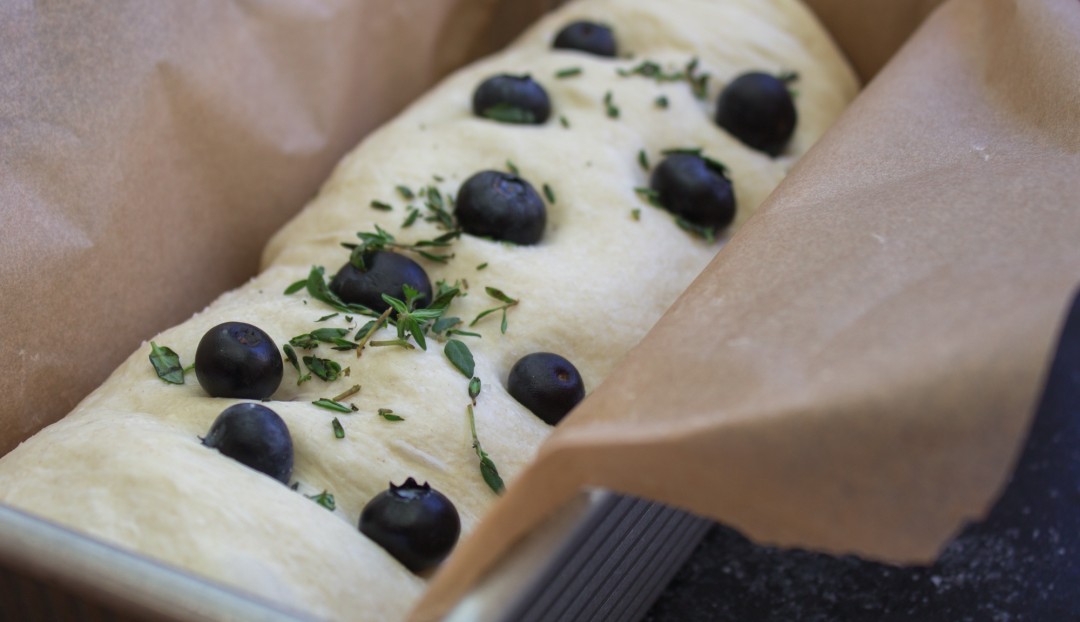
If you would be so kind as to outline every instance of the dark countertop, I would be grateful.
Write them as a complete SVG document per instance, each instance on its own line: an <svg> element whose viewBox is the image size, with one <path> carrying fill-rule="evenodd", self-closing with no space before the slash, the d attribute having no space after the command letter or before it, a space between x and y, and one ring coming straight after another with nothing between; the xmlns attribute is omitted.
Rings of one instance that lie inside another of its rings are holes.
<svg viewBox="0 0 1080 622"><path fill-rule="evenodd" d="M799 550L785 550L753 544L733 530L715 525L645 618L649 622L703 622L750 621L771 622L878 621L963 622L1080 621L1080 307L1072 306L1033 426L1012 479L984 521L967 526L946 548L933 566L899 567Z"/></svg>

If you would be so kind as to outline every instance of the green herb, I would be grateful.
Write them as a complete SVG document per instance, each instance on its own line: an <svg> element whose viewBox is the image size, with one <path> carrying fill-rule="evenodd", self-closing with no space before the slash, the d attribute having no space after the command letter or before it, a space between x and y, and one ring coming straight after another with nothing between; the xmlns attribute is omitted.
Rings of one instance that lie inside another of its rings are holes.
<svg viewBox="0 0 1080 622"><path fill-rule="evenodd" d="M474 376L470 381L468 389L469 396L475 406L476 398L477 398L481 390L481 382L480 378Z"/></svg>
<svg viewBox="0 0 1080 622"><path fill-rule="evenodd" d="M322 322L333 318L339 315L340 314L336 312L321 317L316 320L316 322ZM347 318L347 321L351 321L351 320Z"/></svg>
<svg viewBox="0 0 1080 622"><path fill-rule="evenodd" d="M415 196L412 190L408 186L402 185L397 185L396 189L401 196L406 200L412 200Z"/></svg>
<svg viewBox="0 0 1080 622"><path fill-rule="evenodd" d="M384 347L395 346L410 350L414 349L417 347L404 338L398 338L391 340L374 340L368 343L372 347Z"/></svg>
<svg viewBox="0 0 1080 622"><path fill-rule="evenodd" d="M697 74L696 72L699 60L695 57L688 62L685 69L686 79L689 84L694 95L699 99L704 99L707 94L707 84L710 77L708 73Z"/></svg>
<svg viewBox="0 0 1080 622"><path fill-rule="evenodd" d="M408 207L408 215L402 225L402 228L407 228L413 225L419 217L421 213L419 209L415 207Z"/></svg>
<svg viewBox="0 0 1080 622"><path fill-rule="evenodd" d="M473 337L482 338L482 335L478 333L456 329L452 329L447 332L447 336L469 336Z"/></svg>
<svg viewBox="0 0 1080 622"><path fill-rule="evenodd" d="M484 317L498 311L502 312L501 332L505 335L507 328L507 310L512 307L517 305L520 301L512 298L508 296L499 289L491 287L485 287L485 290L488 295L504 303L504 304L481 312L469 325L471 327Z"/></svg>
<svg viewBox="0 0 1080 622"><path fill-rule="evenodd" d="M659 95L654 101L655 106L662 109L667 109L669 106L669 101L667 97L663 95Z"/></svg>
<svg viewBox="0 0 1080 622"><path fill-rule="evenodd" d="M603 101L605 107L607 116L614 119L620 117L620 110L613 102L613 96L611 91L606 91Z"/></svg>
<svg viewBox="0 0 1080 622"><path fill-rule="evenodd" d="M328 359L324 359L312 356L305 356L302 360L310 371L322 380L329 382L336 380L341 375L341 366L337 363Z"/></svg>
<svg viewBox="0 0 1080 622"><path fill-rule="evenodd" d="M488 267L488 263L484 261L484 263L479 264L476 268L477 271L482 270Z"/></svg>
<svg viewBox="0 0 1080 622"><path fill-rule="evenodd" d="M357 384L331 399L339 402L357 393L361 390L361 385Z"/></svg>
<svg viewBox="0 0 1080 622"><path fill-rule="evenodd" d="M149 359L156 372L157 376L162 380L168 383L181 385L185 383L184 376L184 369L181 364L179 357L171 348L163 346L159 347L151 340L152 349Z"/></svg>
<svg viewBox="0 0 1080 622"><path fill-rule="evenodd" d="M659 200L659 193L651 188L643 187L638 187L633 190L652 205L658 207L663 207Z"/></svg>
<svg viewBox="0 0 1080 622"><path fill-rule="evenodd" d="M375 209L382 211L392 211L393 207L391 205L381 201L375 200L370 201L370 206Z"/></svg>
<svg viewBox="0 0 1080 622"><path fill-rule="evenodd" d="M788 71L782 72L777 76L777 79L785 83L790 83L799 80L799 74L795 71Z"/></svg>
<svg viewBox="0 0 1080 622"><path fill-rule="evenodd" d="M583 70L579 67L571 67L569 68L562 69L555 72L555 77L561 79L577 76L583 73Z"/></svg>
<svg viewBox="0 0 1080 622"><path fill-rule="evenodd" d="M426 196L424 204L429 212L428 216L425 217L425 221L434 223L441 228L450 232L454 232L457 228L456 222L451 212L445 209L446 204L441 194L437 188L433 186L428 186L424 192Z"/></svg>
<svg viewBox="0 0 1080 622"><path fill-rule="evenodd" d="M336 438L341 439L345 438L345 432L343 427L337 417L334 417L331 422L333 431Z"/></svg>
<svg viewBox="0 0 1080 622"><path fill-rule="evenodd" d="M556 204L556 199L555 194L553 190L549 184L544 183L542 187L543 192L545 196L550 204Z"/></svg>
<svg viewBox="0 0 1080 622"><path fill-rule="evenodd" d="M506 160L506 166L509 172L516 176L520 176L520 172L516 165L510 160Z"/></svg>
<svg viewBox="0 0 1080 622"><path fill-rule="evenodd" d="M323 492L317 495L313 495L311 496L305 495L305 497L309 498L328 510L333 511L335 510L336 506L335 500L333 495L324 490ZM335 424L338 419L334 419Z"/></svg>
<svg viewBox="0 0 1080 622"><path fill-rule="evenodd" d="M560 125L564 128L568 129L570 128L570 124L568 120L564 115L560 115L559 118Z"/></svg>
<svg viewBox="0 0 1080 622"><path fill-rule="evenodd" d="M432 177L435 182L439 182L440 183L444 181L445 179L441 176L437 174L433 174Z"/></svg>
<svg viewBox="0 0 1080 622"><path fill-rule="evenodd" d="M649 169L649 161L646 153L644 149L640 149L638 153L638 160L639 164L643 170L647 172Z"/></svg>
<svg viewBox="0 0 1080 622"><path fill-rule="evenodd" d="M309 334L302 334L290 339L289 343L292 347L307 350L318 348L319 341Z"/></svg>
<svg viewBox="0 0 1080 622"><path fill-rule="evenodd" d="M289 344L296 348L309 350L317 348L320 343L328 343L333 344L332 349L339 350L350 350L358 347L359 345L343 338L349 333L349 329L339 328L320 328L309 333L297 336L290 339Z"/></svg>
<svg viewBox="0 0 1080 622"><path fill-rule="evenodd" d="M375 232L359 232L355 235L362 240L360 244L342 243L343 247L351 249L350 262L355 268L362 271L366 270L365 257L374 252L386 249L395 249L414 252L429 260L441 263L447 263L449 259L453 258L454 254L436 254L424 249L433 248L447 248L451 246L452 241L460 237L462 231L455 229L430 240L422 240L412 244L398 243L394 236L375 224Z"/></svg>
<svg viewBox="0 0 1080 622"><path fill-rule="evenodd" d="M522 124L532 124L536 122L536 117L532 111L504 102L500 102L494 106L484 109L480 114L482 117L505 123Z"/></svg>
<svg viewBox="0 0 1080 622"><path fill-rule="evenodd" d="M631 210L631 216L634 221L640 221L641 215L641 211L639 208L635 208Z"/></svg>
<svg viewBox="0 0 1080 622"><path fill-rule="evenodd" d="M393 409L384 408L380 408L377 412L378 416L387 421L394 422L400 422L405 420L404 418L398 415L394 414Z"/></svg>
<svg viewBox="0 0 1080 622"><path fill-rule="evenodd" d="M714 243L716 239L716 228L714 227L701 225L691 222L680 216L675 216L675 222L680 228L703 239L710 244Z"/></svg>
<svg viewBox="0 0 1080 622"><path fill-rule="evenodd" d="M480 460L479 466L482 477L492 490L497 494L501 494L505 489L505 485L497 470L496 466L487 453L482 449L477 433L473 409L470 404L467 409L473 441L472 446Z"/></svg>
<svg viewBox="0 0 1080 622"><path fill-rule="evenodd" d="M617 72L619 76L627 77L635 75L653 79L659 82L676 82L683 81L687 82L695 96L701 99L706 96L709 73L697 73L699 62L697 58L692 58L681 70L665 71L657 62L646 60L630 69L618 68ZM665 103L659 106L666 107L666 98Z"/></svg>
<svg viewBox="0 0 1080 622"><path fill-rule="evenodd" d="M297 371L298 375L297 385L299 385L306 381L310 380L312 376L310 373L306 374L303 374L301 369L299 360L293 348L288 344L284 344L283 349L288 360Z"/></svg>
<svg viewBox="0 0 1080 622"><path fill-rule="evenodd" d="M290 295L295 293L305 288L308 282L306 278L295 282L288 286L284 291L284 295Z"/></svg>
<svg viewBox="0 0 1080 622"><path fill-rule="evenodd" d="M416 302L420 295L418 291L404 284L403 289L407 300L402 301L385 294L381 295L383 299L396 313L396 319L395 324L399 339L405 339L407 334L411 335L420 348L426 350L426 340L424 336L428 323L436 321L443 316L452 301L461 291L456 288L440 288L440 292L427 308L415 309Z"/></svg>
<svg viewBox="0 0 1080 622"><path fill-rule="evenodd" d="M358 410L355 406L350 405L346 405L336 401L324 398L321 398L311 403L317 406L329 410L349 414Z"/></svg>
<svg viewBox="0 0 1080 622"><path fill-rule="evenodd" d="M472 354L467 345L461 341L456 339L451 339L444 345L444 354L457 369L467 378L472 378L475 367L475 362Z"/></svg>

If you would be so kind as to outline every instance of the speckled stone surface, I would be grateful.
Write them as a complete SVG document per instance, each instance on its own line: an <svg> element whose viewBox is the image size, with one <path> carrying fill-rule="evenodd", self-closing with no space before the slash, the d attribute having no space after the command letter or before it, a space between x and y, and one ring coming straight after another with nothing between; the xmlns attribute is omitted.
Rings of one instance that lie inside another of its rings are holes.
<svg viewBox="0 0 1080 622"><path fill-rule="evenodd" d="M899 567L799 550L785 550L755 545L734 531L717 524L644 619L650 622L715 622L738 621L781 622L868 621L973 622L1080 621L1080 307L1073 303L1045 391L1015 474L985 521L968 526L931 566Z"/></svg>

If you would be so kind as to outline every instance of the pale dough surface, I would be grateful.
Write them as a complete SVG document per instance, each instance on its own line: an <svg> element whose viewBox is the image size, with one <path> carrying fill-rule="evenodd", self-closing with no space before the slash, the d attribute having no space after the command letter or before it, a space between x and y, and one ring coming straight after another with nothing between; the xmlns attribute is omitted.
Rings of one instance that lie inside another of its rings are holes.
<svg viewBox="0 0 1080 622"><path fill-rule="evenodd" d="M476 324L482 339L466 338L484 386L475 411L480 439L510 485L551 429L515 402L503 388L511 364L527 352L560 352L578 366L589 390L597 385L711 259L721 244L708 245L676 227L668 213L644 202L633 190L649 183L637 160L643 148L654 166L664 148L699 147L728 166L736 190L739 223L770 193L792 164L830 125L858 89L852 73L809 12L796 2L781 0L585 0L570 4L537 23L508 50L458 71L346 156L316 198L267 245L263 273L186 322L153 338L190 363L203 332L222 321L247 321L266 330L280 347L291 337L324 327L357 327L368 318L317 320L333 310L303 293L285 296L282 290L320 264L332 275L348 258L340 243L378 224L407 242L442 233L425 221L402 230L406 203L394 187L435 185L448 196L472 173L514 165L539 190L546 182L555 193L542 243L532 247L516 247L465 236L452 247L456 257L445 266L421 259L432 281L467 279L469 295L456 301L448 314L469 320L496 303L483 292L491 285L522 301L509 312L509 331L500 335L498 313ZM445 359L440 342L430 338L428 351L368 347L362 357L321 347L313 353L350 367L350 376L329 384L317 379L298 386L291 366L269 406L286 420L294 440L299 493L332 492L338 508L331 513L291 489L201 446L197 438L232 400L208 398L191 373L185 386L166 385L156 377L147 359L149 345L135 353L69 416L33 437L0 461L0 500L319 617L382 620L401 619L423 589L424 581L405 570L355 529L360 510L372 496L410 476L429 483L454 500L466 534L496 497L480 477L465 413L467 380ZM746 70L797 71L798 130L784 157L773 159L745 147L711 123L711 112L722 84ZM472 91L483 79L500 72L530 74L545 86L552 100L553 117L541 127L508 125L475 118L470 111ZM562 25L583 17L613 26L623 58L613 60L549 48ZM706 100L695 99L686 85L615 73L647 59L675 70L694 57L711 77ZM341 416L311 405L312 400L332 397L356 382L363 389L350 399L360 412ZM390 407L406 421L391 424L374 413ZM609 91L621 115L609 119L602 100ZM555 71L580 66L580 76L557 80ZM347 438L335 439L330 422L337 415ZM390 213L369 208L372 199L392 204ZM660 94L671 102L665 111L654 104ZM376 338L392 338L386 328Z"/></svg>

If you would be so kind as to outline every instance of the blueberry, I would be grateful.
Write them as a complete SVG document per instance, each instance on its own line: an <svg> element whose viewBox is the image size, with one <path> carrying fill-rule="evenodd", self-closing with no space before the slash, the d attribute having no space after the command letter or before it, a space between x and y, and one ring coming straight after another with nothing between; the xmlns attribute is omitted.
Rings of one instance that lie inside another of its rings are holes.
<svg viewBox="0 0 1080 622"><path fill-rule="evenodd" d="M241 322L227 322L215 326L205 333L198 345L195 357L195 370L198 381L207 393L214 397L246 398L259 400L267 398L278 388L283 376L283 361L276 345L267 333L255 326Z"/></svg>
<svg viewBox="0 0 1080 622"><path fill-rule="evenodd" d="M359 530L365 535L388 552L412 572L418 573L433 568L447 557L457 542L460 532L460 520L456 508L449 499L426 483L419 486L411 476L400 486L390 485L388 490L377 495L366 504L361 513L359 521Z"/></svg>
<svg viewBox="0 0 1080 622"><path fill-rule="evenodd" d="M616 53L616 42L612 31L609 27L589 21L576 21L565 26L555 37L553 47L557 49L577 50L604 57L614 57Z"/></svg>
<svg viewBox="0 0 1080 622"><path fill-rule="evenodd" d="M498 171L482 171L467 179L459 189L455 209L455 216L463 231L470 234L525 245L538 243L542 237L546 223L546 208L544 202L531 184L518 176Z"/></svg>
<svg viewBox="0 0 1080 622"><path fill-rule="evenodd" d="M665 157L656 167L651 175L650 186L656 193L658 202L667 210L695 224L720 229L730 224L734 219L736 208L732 184L719 163L692 153L676 152Z"/></svg>
<svg viewBox="0 0 1080 622"><path fill-rule="evenodd" d="M524 356L515 363L510 372L507 384L509 393L519 402L544 421L550 425L555 425L584 398L585 390L580 374L573 364L560 355L544 352L538 352Z"/></svg>
<svg viewBox="0 0 1080 622"><path fill-rule="evenodd" d="M202 442L205 446L216 449L224 455L288 485L293 466L293 447L289 431L284 421L271 409L257 403L242 403L228 407L216 418Z"/></svg>
<svg viewBox="0 0 1080 622"><path fill-rule="evenodd" d="M402 301L406 299L403 286L407 285L422 294L416 306L421 308L433 301L432 288L429 278L423 268L409 257L388 251L374 251L364 255L365 270L360 270L350 263L345 264L335 275L330 284L330 289L347 303L363 305L379 313L386 310L389 306L382 298L382 293Z"/></svg>
<svg viewBox="0 0 1080 622"><path fill-rule="evenodd" d="M549 97L542 86L527 75L519 76L500 74L487 79L476 88L473 97L473 111L477 116L507 123L528 124L540 125L546 122L549 117L551 108Z"/></svg>
<svg viewBox="0 0 1080 622"><path fill-rule="evenodd" d="M739 76L724 88L718 99L715 119L716 123L750 147L775 157L784 149L793 133L797 122L797 115L793 100L786 81L766 73L752 72Z"/></svg>

